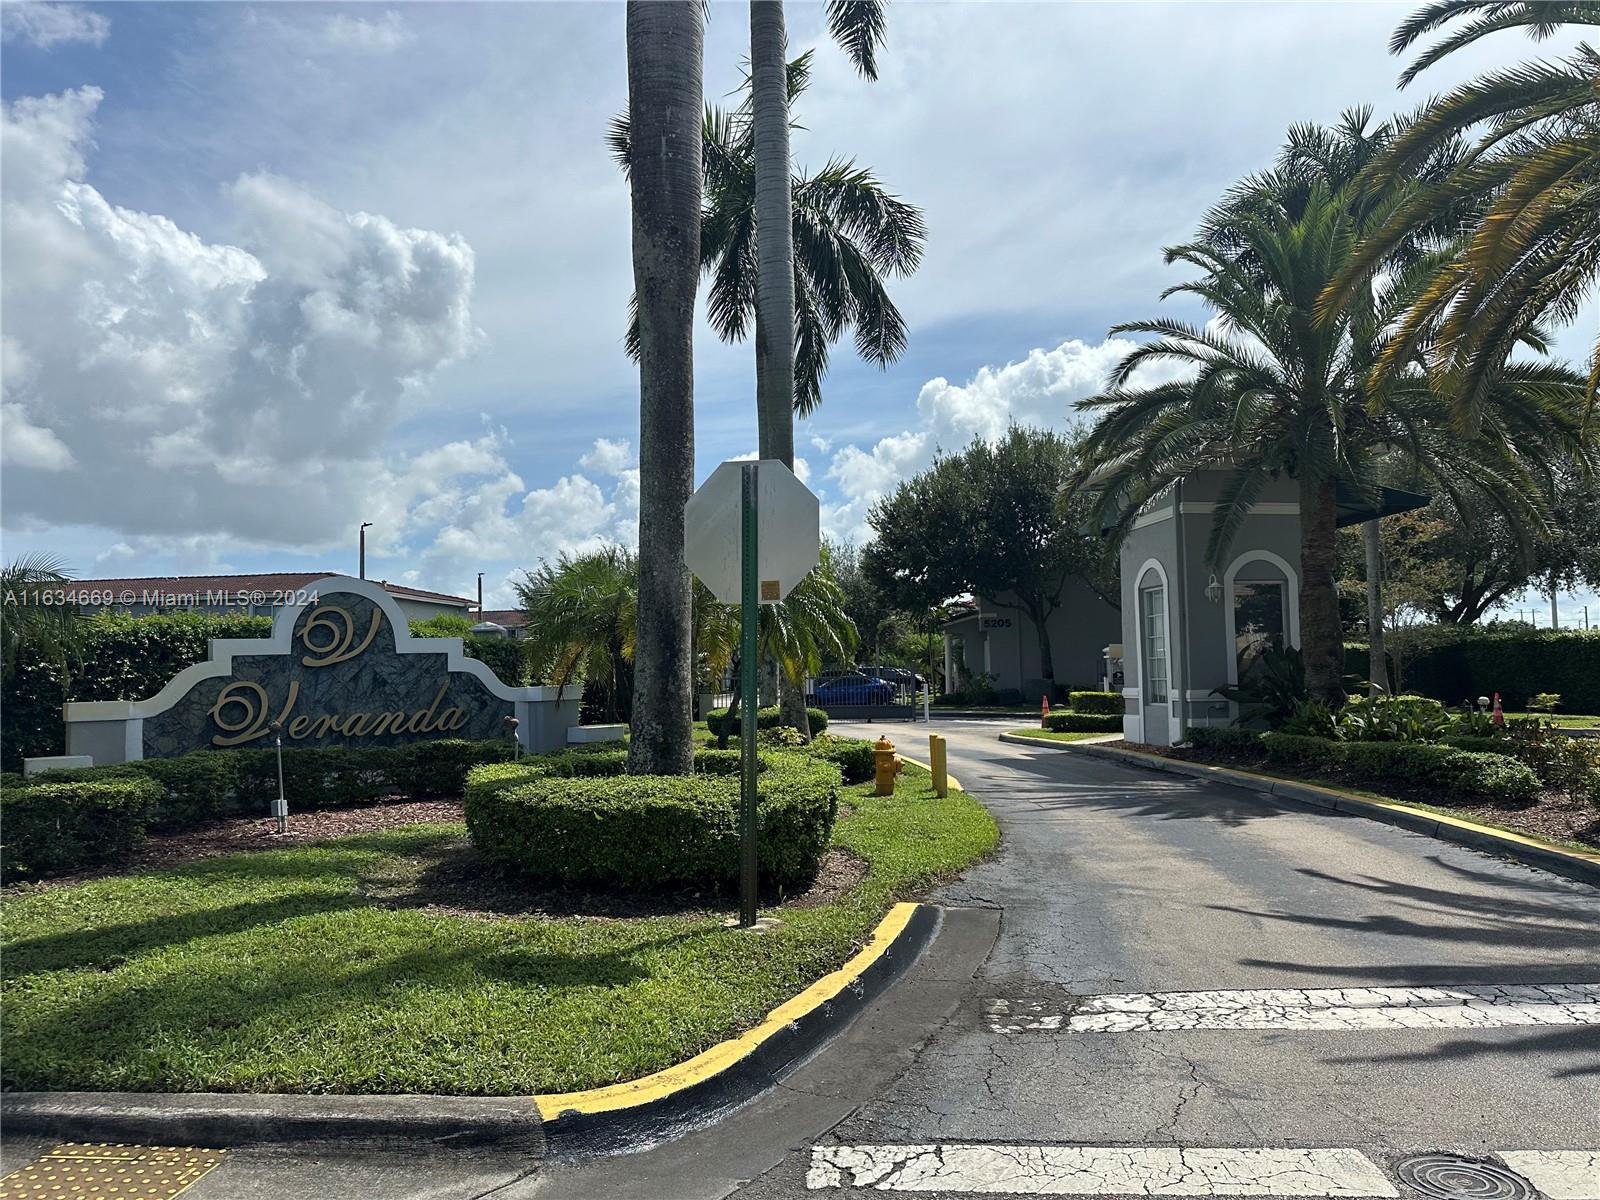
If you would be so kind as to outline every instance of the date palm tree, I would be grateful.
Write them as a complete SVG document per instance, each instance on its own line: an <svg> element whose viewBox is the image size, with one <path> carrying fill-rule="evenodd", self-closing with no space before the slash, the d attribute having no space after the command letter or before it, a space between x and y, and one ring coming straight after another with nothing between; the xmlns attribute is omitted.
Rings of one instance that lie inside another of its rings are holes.
<svg viewBox="0 0 1600 1200"><path fill-rule="evenodd" d="M70 572L62 560L48 554L29 554L13 560L0 569L0 601L4 602L0 616L0 663L8 677L24 650L39 659L64 660L74 645L76 607L60 603L57 595L71 580Z"/></svg>
<svg viewBox="0 0 1600 1200"><path fill-rule="evenodd" d="M635 773L688 774L692 769L692 590L684 555L684 509L693 487L693 329L699 272L703 175L700 121L703 104L703 7L695 0L630 0L626 12L629 106L638 142L630 160L633 268L638 317L640 381L640 442L639 603L636 615L634 700L628 768Z"/></svg>
<svg viewBox="0 0 1600 1200"><path fill-rule="evenodd" d="M1502 366L1503 397L1480 436L1462 439L1438 421L1441 404L1427 377L1414 373L1392 378L1380 403L1367 390L1372 354L1410 297L1405 286L1430 260L1361 300L1317 318L1317 302L1356 248L1361 228L1360 208L1347 191L1313 178L1288 181L1268 175L1234 194L1208 218L1201 240L1167 249L1167 260L1197 267L1201 277L1168 290L1198 296L1217 317L1204 328L1172 320L1131 322L1112 331L1152 335L1117 366L1107 389L1079 406L1106 410L1090 433L1074 487L1091 490L1102 521L1124 531L1147 500L1193 470L1222 466L1227 472L1206 551L1219 564L1232 537L1269 478L1282 474L1296 480L1301 500L1301 629L1308 687L1313 697L1338 704L1344 697L1342 637L1335 580L1336 489L1341 479L1365 490L1374 482L1378 456L1400 447L1447 487L1483 488L1530 520L1540 520L1536 464L1523 456L1523 426L1541 428L1546 405L1558 408L1568 385L1555 368ZM1161 366L1169 382L1143 386L1135 375L1146 364Z"/></svg>
<svg viewBox="0 0 1600 1200"><path fill-rule="evenodd" d="M1474 146L1449 175L1415 194L1372 233L1327 291L1320 312L1332 314L1382 269L1385 256L1418 225L1468 205L1467 234L1456 253L1440 260L1429 286L1421 291L1377 369L1396 372L1425 340L1432 345L1432 368L1454 400L1455 420L1467 426L1480 418L1497 365L1539 324L1570 321L1600 275L1600 51L1581 43L1571 57L1526 63L1467 82L1430 103L1363 174L1363 188L1376 192L1411 172L1442 144L1464 136L1475 137ZM1419 10L1398 28L1390 45L1396 54L1463 17L1468 21L1421 53L1402 75L1402 86L1447 55L1492 33L1518 27L1541 39L1566 24L1600 25L1600 0L1444 0ZM1591 407L1600 383L1599 340L1589 366L1587 389Z"/></svg>

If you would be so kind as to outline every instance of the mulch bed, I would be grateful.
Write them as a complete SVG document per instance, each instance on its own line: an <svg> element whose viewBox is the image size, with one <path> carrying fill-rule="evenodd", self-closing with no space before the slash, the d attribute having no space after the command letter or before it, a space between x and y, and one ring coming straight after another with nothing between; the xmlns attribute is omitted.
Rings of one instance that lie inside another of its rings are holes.
<svg viewBox="0 0 1600 1200"><path fill-rule="evenodd" d="M1466 803L1444 796L1420 801L1531 836L1577 843L1600 848L1600 811L1582 795L1546 790L1535 804L1521 809ZM1189 749L1128 742L1127 748L1158 756L1246 771L1257 771L1261 764L1204 756ZM1391 797L1396 803L1408 803L1405 797ZM1327 786L1340 787L1339 781L1329 780ZM1350 784L1358 790L1372 791L1359 784ZM1317 784L1324 781L1308 778L1307 783Z"/></svg>
<svg viewBox="0 0 1600 1200"><path fill-rule="evenodd" d="M380 903L450 916L484 919L580 916L604 921L664 915L701 916L731 912L736 902L723 894L697 891L629 893L531 887L514 873L479 858L465 835L427 856L407 859L392 873L362 880L362 892ZM460 800L392 801L366 807L290 813L288 833L279 835L273 818L232 818L180 833L154 834L120 862L0 889L0 895L20 895L72 886L94 879L166 869L217 856L262 851L412 825L463 823L464 807ZM825 852L817 878L806 892L793 897L763 896L763 906L813 907L829 903L858 884L867 874L869 864L849 851L835 847Z"/></svg>

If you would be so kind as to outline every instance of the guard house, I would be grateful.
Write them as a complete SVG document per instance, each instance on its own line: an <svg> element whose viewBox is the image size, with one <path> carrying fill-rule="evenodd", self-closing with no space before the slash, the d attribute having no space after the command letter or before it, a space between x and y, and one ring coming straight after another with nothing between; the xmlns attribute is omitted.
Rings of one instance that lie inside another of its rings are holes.
<svg viewBox="0 0 1600 1200"><path fill-rule="evenodd" d="M1236 706L1214 694L1214 689L1237 683L1254 658L1270 645L1299 646L1300 528L1298 484L1286 475L1269 482L1238 529L1221 568L1207 562L1205 553L1225 472L1215 470L1194 472L1151 501L1135 520L1120 550L1125 713L1124 736L1129 740L1161 745L1179 744L1190 725L1231 725L1239 715ZM1338 491L1339 527L1421 507L1429 498L1395 489L1382 489L1378 505L1364 500L1341 484Z"/></svg>

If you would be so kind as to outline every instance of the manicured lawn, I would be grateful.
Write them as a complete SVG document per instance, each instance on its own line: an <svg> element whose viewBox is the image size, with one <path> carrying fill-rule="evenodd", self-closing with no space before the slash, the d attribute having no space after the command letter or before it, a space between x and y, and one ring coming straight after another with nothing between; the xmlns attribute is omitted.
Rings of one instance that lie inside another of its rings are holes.
<svg viewBox="0 0 1600 1200"><path fill-rule="evenodd" d="M1506 713L1507 719L1523 719L1533 717L1553 723L1562 728L1600 728L1600 715L1569 714L1521 713Z"/></svg>
<svg viewBox="0 0 1600 1200"><path fill-rule="evenodd" d="M1012 735L1045 741L1066 742L1074 742L1089 739L1121 736L1110 732L1076 731L1057 731L1034 728L1020 728L1007 731Z"/></svg>
<svg viewBox="0 0 1600 1200"><path fill-rule="evenodd" d="M827 904L779 909L780 927L763 937L723 929L720 911L619 918L462 916L407 903L407 893L439 900L424 884L466 856L463 825L415 826L294 848L210 859L177 869L8 896L4 911L4 1080L8 1088L41 1089L535 1094L580 1089L633 1078L675 1063L759 1021L772 1007L853 955L890 904L978 860L996 845L998 829L985 808L962 792L934 798L925 773L908 768L894 797L873 798L868 785L846 788L833 843L870 864L865 879Z"/></svg>

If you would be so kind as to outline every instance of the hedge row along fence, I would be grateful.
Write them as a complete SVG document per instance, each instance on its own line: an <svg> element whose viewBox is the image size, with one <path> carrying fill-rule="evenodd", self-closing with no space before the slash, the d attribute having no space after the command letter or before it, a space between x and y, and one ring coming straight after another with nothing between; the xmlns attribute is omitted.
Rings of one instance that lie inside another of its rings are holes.
<svg viewBox="0 0 1600 1200"><path fill-rule="evenodd" d="M0 787L0 860L6 881L38 877L114 860L142 839L148 830L174 833L212 820L245 815L266 816L278 789L275 750L200 751L184 756L22 777L8 774ZM510 761L514 751L511 742L443 739L392 747L286 748L283 752L284 786L291 812L370 804L391 796L462 797L472 767Z"/></svg>
<svg viewBox="0 0 1600 1200"><path fill-rule="evenodd" d="M684 887L731 891L739 878L739 752L702 749L695 754L695 774L688 776L627 775L625 751L561 753L473 769L467 783L466 818L473 843L485 855L544 885L656 890ZM801 890L815 878L836 817L840 772L831 764L797 751L762 750L758 754L758 851L764 885L783 891Z"/></svg>
<svg viewBox="0 0 1600 1200"><path fill-rule="evenodd" d="M740 736L742 723L739 709L721 708L708 711L706 717L707 727L713 735L723 736L725 726L728 736ZM780 709L776 706L757 709L757 731L778 728L781 724ZM809 706L806 710L810 729L814 735L825 731L829 721L827 711Z"/></svg>
<svg viewBox="0 0 1600 1200"><path fill-rule="evenodd" d="M138 700L153 696L184 668L206 659L211 638L266 638L271 632L271 617L236 614L175 613L141 616L101 613L81 618L78 623L80 646L65 665L41 658L24 647L13 670L7 671L0 714L0 770L19 771L24 757L62 754L65 750L61 706L65 701ZM464 641L466 655L485 661L505 683L515 686L525 682L526 669L519 644L502 638L467 637Z"/></svg>
<svg viewBox="0 0 1600 1200"><path fill-rule="evenodd" d="M1426 696L1456 707L1466 699L1500 692L1507 709L1522 710L1530 698L1545 691L1562 695L1561 711L1576 713L1600 713L1600 630L1534 630L1521 625L1510 627L1432 626L1402 630L1390 635L1391 679L1398 664L1404 691ZM1346 643L1346 671L1364 680L1369 674L1369 652L1366 644Z"/></svg>
<svg viewBox="0 0 1600 1200"><path fill-rule="evenodd" d="M1542 784L1537 774L1528 766L1503 754L1469 751L1436 744L1391 742L1343 742L1292 734L1264 733L1226 727L1192 727L1186 732L1189 743L1202 757L1246 764L1265 764L1292 773L1343 780L1403 798L1435 803L1460 802L1514 808L1531 804L1539 798Z"/></svg>

